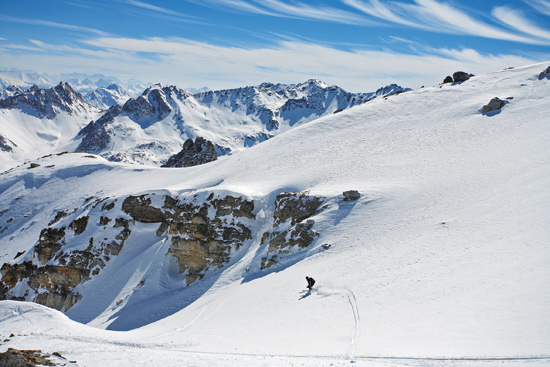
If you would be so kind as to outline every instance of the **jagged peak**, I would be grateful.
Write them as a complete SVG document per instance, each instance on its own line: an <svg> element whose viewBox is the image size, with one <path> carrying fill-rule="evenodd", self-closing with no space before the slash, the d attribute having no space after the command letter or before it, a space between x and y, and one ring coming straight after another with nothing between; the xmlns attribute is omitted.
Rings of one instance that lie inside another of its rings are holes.
<svg viewBox="0 0 550 367"><path fill-rule="evenodd" d="M48 89L43 89L36 85L34 85L25 91L16 94L11 97L8 97L0 101L0 108L12 109L15 108L29 111L40 118L44 118L53 119L61 110L71 114L95 109L95 107L86 102L81 94L77 92L66 82L61 82L57 85Z"/></svg>
<svg viewBox="0 0 550 367"><path fill-rule="evenodd" d="M402 87L394 83L393 83L383 87L379 88L375 93L375 95L379 95L394 94L400 92L404 92L409 91L412 89Z"/></svg>
<svg viewBox="0 0 550 367"><path fill-rule="evenodd" d="M323 89L332 86L318 79L316 79L312 78L302 83L300 83L295 86L297 88L314 87L318 87Z"/></svg>
<svg viewBox="0 0 550 367"><path fill-rule="evenodd" d="M160 93L165 95L169 95L174 94L178 96L183 96L188 97L193 95L193 94L184 89L178 87L174 85L165 85L161 83L159 83L152 85L143 91L144 92L140 95L146 97L154 91L158 91L155 93Z"/></svg>
<svg viewBox="0 0 550 367"><path fill-rule="evenodd" d="M277 92L279 91L286 90L294 86L295 85L291 85L279 83L264 82L257 86L256 88L260 90L272 90Z"/></svg>

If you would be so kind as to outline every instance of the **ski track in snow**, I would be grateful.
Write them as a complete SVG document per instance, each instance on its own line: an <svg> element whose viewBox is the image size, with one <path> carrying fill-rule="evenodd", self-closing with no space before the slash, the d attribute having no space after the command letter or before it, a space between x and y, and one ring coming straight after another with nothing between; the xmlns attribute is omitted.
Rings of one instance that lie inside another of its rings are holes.
<svg viewBox="0 0 550 367"><path fill-rule="evenodd" d="M347 298L352 310L354 319L354 325L352 337L350 344L346 351L345 356L349 357L350 359L354 359L359 334L360 336L360 327L361 325L359 311L356 298L354 293L350 289L346 289L347 293Z"/></svg>

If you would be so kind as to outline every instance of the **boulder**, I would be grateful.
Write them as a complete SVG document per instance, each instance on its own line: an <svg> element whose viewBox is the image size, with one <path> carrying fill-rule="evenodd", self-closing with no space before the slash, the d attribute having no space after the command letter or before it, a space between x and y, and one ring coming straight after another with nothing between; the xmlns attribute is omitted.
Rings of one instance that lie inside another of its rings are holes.
<svg viewBox="0 0 550 367"><path fill-rule="evenodd" d="M453 80L455 83L459 82L463 82L469 80L471 76L473 76L474 75L462 71L458 71L454 73L453 74Z"/></svg>
<svg viewBox="0 0 550 367"><path fill-rule="evenodd" d="M484 115L490 112L499 110L505 105L509 103L509 102L505 100L501 100L500 98L496 97L492 99L491 100L488 104L483 106L481 111Z"/></svg>
<svg viewBox="0 0 550 367"><path fill-rule="evenodd" d="M343 192L344 200L345 201L354 201L359 199L361 195L360 194L357 190L351 190Z"/></svg>
<svg viewBox="0 0 550 367"><path fill-rule="evenodd" d="M540 73L538 77L539 79L540 80L545 79L543 78L550 79L550 66L547 67L547 68Z"/></svg>
<svg viewBox="0 0 550 367"><path fill-rule="evenodd" d="M450 76L446 76L443 82L444 83L451 83L453 82L453 78Z"/></svg>

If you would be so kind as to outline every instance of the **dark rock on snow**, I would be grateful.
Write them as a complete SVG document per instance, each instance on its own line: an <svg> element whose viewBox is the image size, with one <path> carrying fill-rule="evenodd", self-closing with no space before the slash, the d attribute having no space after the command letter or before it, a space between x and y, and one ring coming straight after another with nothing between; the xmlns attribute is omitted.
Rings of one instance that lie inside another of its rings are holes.
<svg viewBox="0 0 550 367"><path fill-rule="evenodd" d="M197 137L194 142L192 139L187 139L184 144L182 149L179 153L172 155L162 167L189 167L203 164L217 160L218 156L213 143L201 137Z"/></svg>
<svg viewBox="0 0 550 367"><path fill-rule="evenodd" d="M463 82L469 80L473 75L462 71L458 71L453 74L453 80L455 83L459 82Z"/></svg>
<svg viewBox="0 0 550 367"><path fill-rule="evenodd" d="M484 114L494 111L500 110L502 107L509 103L508 101L499 99L498 97L494 97L488 104L483 106L481 112Z"/></svg>
<svg viewBox="0 0 550 367"><path fill-rule="evenodd" d="M548 66L545 70L540 73L538 77L539 79L540 80L545 79L543 78L550 79L550 66Z"/></svg>
<svg viewBox="0 0 550 367"><path fill-rule="evenodd" d="M351 190L343 192L344 200L345 201L354 201L359 199L360 197L360 193L356 190Z"/></svg>

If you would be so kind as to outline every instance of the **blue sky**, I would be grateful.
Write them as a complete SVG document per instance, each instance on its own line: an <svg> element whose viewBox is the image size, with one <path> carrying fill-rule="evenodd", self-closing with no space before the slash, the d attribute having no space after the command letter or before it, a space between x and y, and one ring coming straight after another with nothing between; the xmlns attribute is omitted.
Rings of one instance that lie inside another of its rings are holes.
<svg viewBox="0 0 550 367"><path fill-rule="evenodd" d="M393 82L412 88L439 83L446 76L460 69L475 74L550 60L550 0L501 0L497 1L451 0L176 0L93 0L23 0L0 2L0 68L15 68L53 74L68 72L100 73L125 79L133 78L148 82L199 88L205 86L215 89L258 84L265 81L287 83L297 83L314 77L356 92L368 92Z"/></svg>

